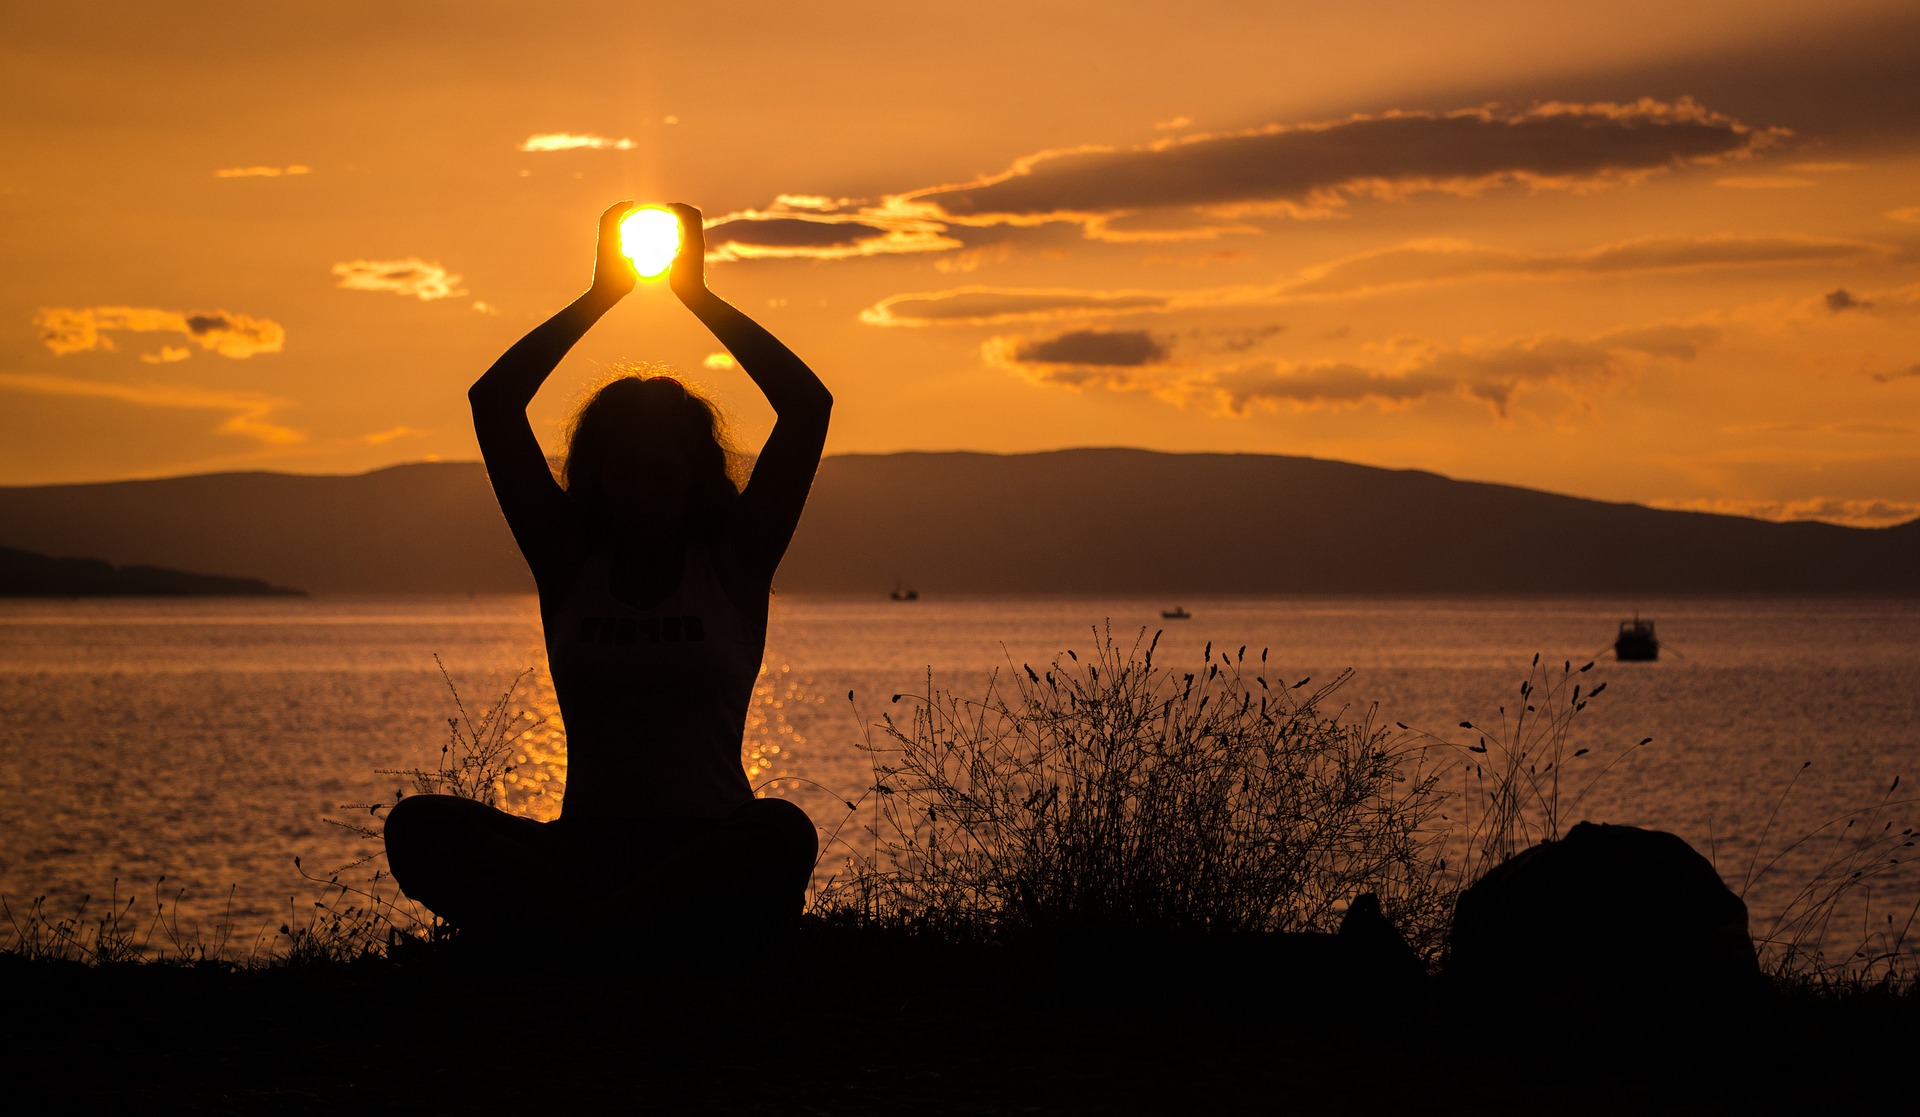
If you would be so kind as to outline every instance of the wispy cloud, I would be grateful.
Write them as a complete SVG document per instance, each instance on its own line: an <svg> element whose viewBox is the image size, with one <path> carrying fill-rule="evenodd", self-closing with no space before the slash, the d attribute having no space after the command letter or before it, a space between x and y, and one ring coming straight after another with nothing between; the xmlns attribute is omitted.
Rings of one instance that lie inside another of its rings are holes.
<svg viewBox="0 0 1920 1117"><path fill-rule="evenodd" d="M204 348L229 358L242 359L258 353L281 352L286 332L277 322L224 311L180 311L144 307L104 306L76 308L55 307L39 309L34 318L42 343L56 355L95 350L112 351L118 348L112 335L118 332L177 332ZM155 363L183 360L188 351L167 345L160 352L142 357Z"/></svg>
<svg viewBox="0 0 1920 1117"><path fill-rule="evenodd" d="M945 226L937 222L861 206L851 200L782 195L768 208L735 212L708 220L705 224L709 260L740 260L760 258L791 258L838 259L872 255L946 251L963 247L960 241L944 235Z"/></svg>
<svg viewBox="0 0 1920 1117"><path fill-rule="evenodd" d="M426 437L433 432L408 426L402 425L360 436L360 442L376 446L403 439L417 439Z"/></svg>
<svg viewBox="0 0 1920 1117"><path fill-rule="evenodd" d="M251 166L217 169L214 173L215 177L222 178L276 177L305 175L311 173L311 167L299 164L293 164L282 167L276 166Z"/></svg>
<svg viewBox="0 0 1920 1117"><path fill-rule="evenodd" d="M1915 433L1914 427L1893 423L1854 421L1836 421L1832 422L1778 422L1721 427L1722 433L1747 435L1810 434L1833 434L1907 437Z"/></svg>
<svg viewBox="0 0 1920 1117"><path fill-rule="evenodd" d="M523 152L538 153L586 149L591 150L609 149L618 150L632 150L636 144L629 138L616 139L593 134L557 132L533 134L518 145L518 150Z"/></svg>
<svg viewBox="0 0 1920 1117"><path fill-rule="evenodd" d="M1895 250L1872 242L1795 234L1652 235L1568 252L1540 253L1487 246L1450 239L1425 239L1347 257L1303 270L1295 279L1276 288L1280 295L1337 297L1474 280L1499 279L1572 279L1649 272L1847 262L1890 256Z"/></svg>
<svg viewBox="0 0 1920 1117"><path fill-rule="evenodd" d="M983 344L983 355L990 363L1010 368L1025 366L1045 366L1052 369L1077 368L1136 368L1165 362L1170 355L1168 344L1145 330L1108 331L1089 329L1073 331L1049 338L1029 338L1017 335L994 337Z"/></svg>
<svg viewBox="0 0 1920 1117"><path fill-rule="evenodd" d="M1581 339L1544 335L1491 344L1401 346L1404 355L1383 363L1262 361L1196 371L1163 371L1146 362L1119 364L1022 362L1003 346L994 361L1032 382L1081 389L1147 393L1173 404L1228 416L1245 416L1257 410L1341 410L1365 407L1393 410L1438 397L1464 398L1484 405L1497 417L1506 417L1522 393L1549 388L1580 401L1599 389L1633 376L1653 360L1689 361L1720 337L1718 328L1703 325L1661 324Z"/></svg>
<svg viewBox="0 0 1920 1117"><path fill-rule="evenodd" d="M1202 308L1344 299L1461 282L1523 279L1564 281L1636 273L1847 262L1890 256L1894 250L1871 242L1786 234L1759 235L1652 236L1570 252L1548 253L1528 252L1449 239L1424 239L1350 256L1307 268L1278 283L1176 291L1029 289L966 286L944 291L903 294L884 299L859 313L862 321L881 326L988 325L1020 321L1066 320Z"/></svg>
<svg viewBox="0 0 1920 1117"><path fill-rule="evenodd" d="M285 445L306 441L306 433L274 421L274 413L285 401L253 394L220 392L182 385L101 383L48 374L0 372L0 390L36 395L104 400L153 408L212 411L225 414L214 429L218 432L269 445Z"/></svg>
<svg viewBox="0 0 1920 1117"><path fill-rule="evenodd" d="M393 293L426 301L467 295L467 291L461 287L462 277L451 273L438 262L429 263L415 257L399 260L357 260L334 264L330 272L340 280L337 286L343 289Z"/></svg>
<svg viewBox="0 0 1920 1117"><path fill-rule="evenodd" d="M884 326L983 325L1026 320L1052 320L1170 310L1185 306L1205 305L1211 292L1096 291L1073 289L1027 289L968 286L945 291L891 296L860 312L860 321Z"/></svg>
<svg viewBox="0 0 1920 1117"><path fill-rule="evenodd" d="M1747 517L1782 522L1817 521L1856 527L1882 527L1905 522L1920 516L1920 503L1879 499L1821 497L1793 500L1706 498L1656 499L1648 502L1652 507Z"/></svg>
<svg viewBox="0 0 1920 1117"><path fill-rule="evenodd" d="M1776 175L1752 175L1723 177L1715 180L1715 184L1722 187L1757 190L1791 189L1815 186L1814 180L1806 178L1774 174Z"/></svg>
<svg viewBox="0 0 1920 1117"><path fill-rule="evenodd" d="M1884 217L1903 223L1920 224L1920 206L1898 208L1885 212Z"/></svg>

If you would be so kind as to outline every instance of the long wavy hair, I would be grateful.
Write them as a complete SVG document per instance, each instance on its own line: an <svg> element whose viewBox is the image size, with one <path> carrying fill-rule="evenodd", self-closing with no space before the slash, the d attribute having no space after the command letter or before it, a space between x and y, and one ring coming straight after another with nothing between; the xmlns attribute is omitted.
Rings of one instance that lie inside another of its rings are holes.
<svg viewBox="0 0 1920 1117"><path fill-rule="evenodd" d="M613 447L632 438L660 439L677 448L690 469L687 527L696 534L707 534L717 528L740 493L746 461L733 446L724 417L705 394L662 369L645 367L620 371L593 390L571 416L564 429L565 455L559 470L559 482L583 514L590 528L611 532L613 523L601 482L601 465Z"/></svg>

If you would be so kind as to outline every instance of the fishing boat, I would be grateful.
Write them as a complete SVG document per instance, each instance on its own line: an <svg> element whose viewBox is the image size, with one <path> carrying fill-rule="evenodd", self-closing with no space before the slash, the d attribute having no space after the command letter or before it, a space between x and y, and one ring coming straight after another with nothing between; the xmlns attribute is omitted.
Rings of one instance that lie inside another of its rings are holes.
<svg viewBox="0 0 1920 1117"><path fill-rule="evenodd" d="M889 595L890 600L898 602L906 602L917 601L919 596L916 589L902 587L900 583L896 581L896 585Z"/></svg>
<svg viewBox="0 0 1920 1117"><path fill-rule="evenodd" d="M1179 620L1190 619L1191 615L1183 606L1177 606L1171 610L1164 610L1160 613L1163 619L1174 620Z"/></svg>
<svg viewBox="0 0 1920 1117"><path fill-rule="evenodd" d="M1660 643L1655 635L1654 623L1650 620L1642 621L1636 613L1633 619L1621 621L1614 645L1617 661L1652 661L1658 658Z"/></svg>

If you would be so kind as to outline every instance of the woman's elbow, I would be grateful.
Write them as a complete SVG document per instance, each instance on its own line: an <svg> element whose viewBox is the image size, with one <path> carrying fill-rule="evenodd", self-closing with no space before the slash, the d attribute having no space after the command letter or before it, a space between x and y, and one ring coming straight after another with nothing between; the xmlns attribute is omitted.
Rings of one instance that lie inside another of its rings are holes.
<svg viewBox="0 0 1920 1117"><path fill-rule="evenodd" d="M832 408L833 400L831 393L822 388L814 400L810 401L807 411L808 418L813 422L823 428L828 424Z"/></svg>
<svg viewBox="0 0 1920 1117"><path fill-rule="evenodd" d="M780 417L824 424L829 417L833 402L832 394L822 385L816 385L803 392L792 393L777 402L776 410Z"/></svg>

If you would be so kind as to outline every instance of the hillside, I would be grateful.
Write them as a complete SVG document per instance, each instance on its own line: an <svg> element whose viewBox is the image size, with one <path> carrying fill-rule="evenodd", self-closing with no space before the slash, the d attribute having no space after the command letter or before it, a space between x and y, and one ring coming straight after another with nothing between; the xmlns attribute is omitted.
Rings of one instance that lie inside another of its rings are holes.
<svg viewBox="0 0 1920 1117"><path fill-rule="evenodd" d="M925 593L1326 593L1331 592L1920 593L1920 521L1886 529L1861 529L1660 510L1315 459L1261 455L1178 454L1102 448L1021 455L926 453L835 456L824 461L805 518L781 571L780 588L796 592L882 593L901 579ZM524 592L532 588L477 463L421 463L346 477L243 473L83 485L0 488L0 546L251 577L319 592Z"/></svg>
<svg viewBox="0 0 1920 1117"><path fill-rule="evenodd" d="M0 546L0 597L182 596L297 596L301 591L274 586L258 579L194 573L152 566L132 565L117 567L100 560L49 556Z"/></svg>

